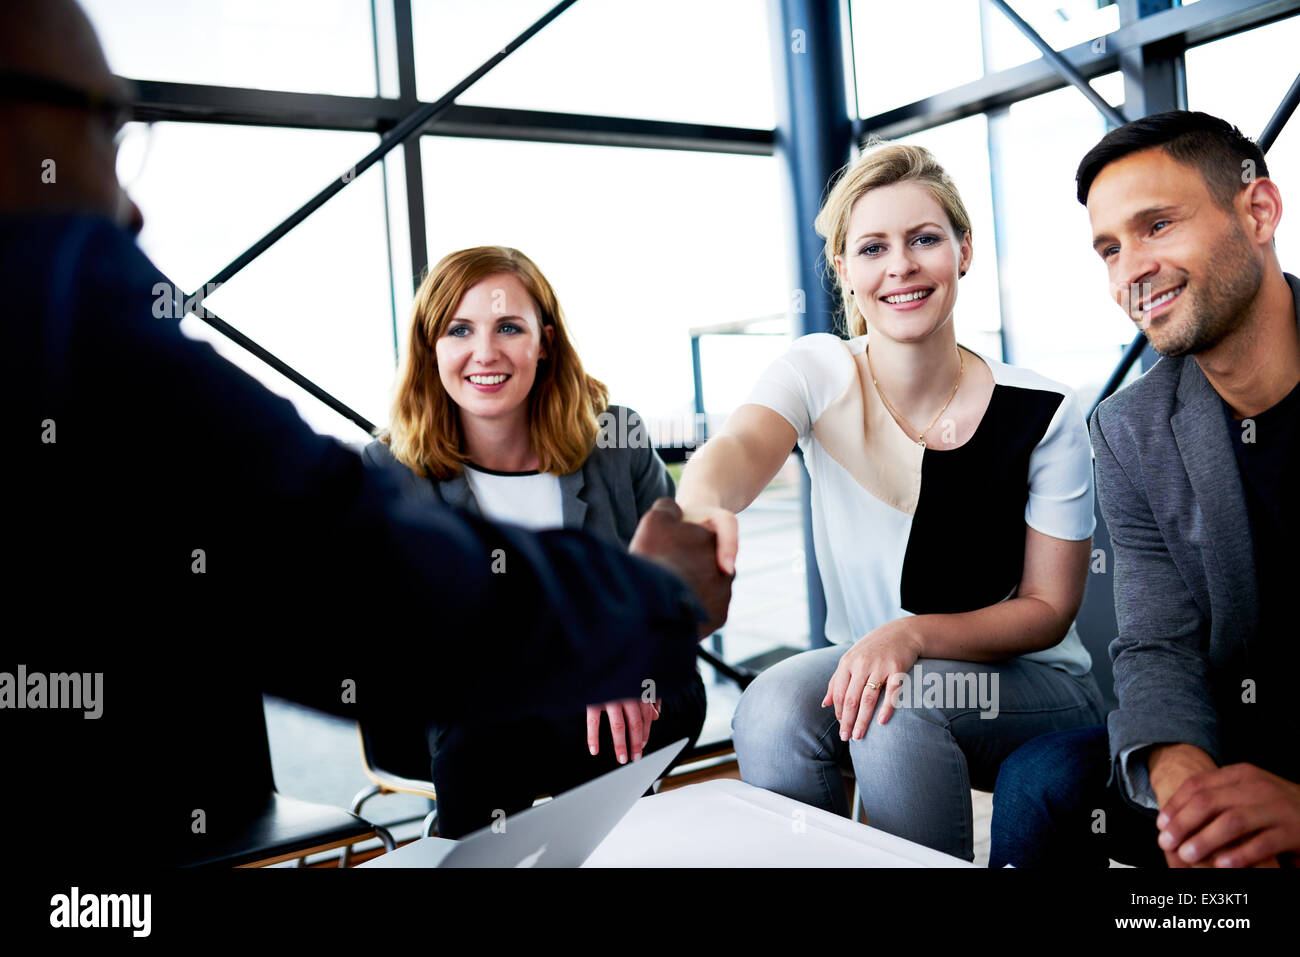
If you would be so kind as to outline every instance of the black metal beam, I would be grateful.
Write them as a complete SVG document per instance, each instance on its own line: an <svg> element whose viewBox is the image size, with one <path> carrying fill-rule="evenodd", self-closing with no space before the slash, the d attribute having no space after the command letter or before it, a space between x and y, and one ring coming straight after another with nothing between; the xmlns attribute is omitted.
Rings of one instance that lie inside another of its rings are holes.
<svg viewBox="0 0 1300 957"><path fill-rule="evenodd" d="M1261 0L1247 4L1239 0L1203 0L1189 7L1180 7L1144 17L1106 36L1104 44L1095 49L1091 41L1058 52L1085 80L1119 70L1121 52L1164 44L1177 51L1280 20L1300 12L1300 0ZM1067 86L1067 82L1047 63L1041 59L989 75L945 92L863 119L864 136L874 134L887 139L898 138Z"/></svg>
<svg viewBox="0 0 1300 957"><path fill-rule="evenodd" d="M436 135L629 147L686 150L755 155L773 155L774 135L772 130L567 113L456 105L427 125L421 132Z"/></svg>
<svg viewBox="0 0 1300 957"><path fill-rule="evenodd" d="M1257 144L1263 152L1267 152L1275 142L1282 129L1297 107L1300 102L1300 73L1291 86L1258 139Z"/></svg>
<svg viewBox="0 0 1300 957"><path fill-rule="evenodd" d="M353 422L373 437L377 435L379 430L373 423L293 368L236 328L218 317L204 306L192 304L193 297L187 297L185 301L176 300L178 304L178 313L183 315L185 309L226 337L289 379L339 414ZM181 288L173 284L172 289Z"/></svg>
<svg viewBox="0 0 1300 957"><path fill-rule="evenodd" d="M288 92L146 80L131 80L136 92L132 113L136 119L152 122L169 121L305 128L381 133L395 125L404 115L400 101L396 99Z"/></svg>
<svg viewBox="0 0 1300 957"><path fill-rule="evenodd" d="M403 144L405 183L413 290L417 290L429 265L426 216L423 187L423 170L419 135L406 140ZM393 0L399 94L404 110L409 112L419 108L414 45L414 31L410 0Z"/></svg>
<svg viewBox="0 0 1300 957"><path fill-rule="evenodd" d="M676 149L771 156L774 151L772 130L582 114L453 104L421 129L420 134L515 140ZM404 100L293 93L132 80L139 90L133 111L139 120L233 124L384 133L412 112L429 104L416 100L406 109Z"/></svg>
<svg viewBox="0 0 1300 957"><path fill-rule="evenodd" d="M799 335L833 330L837 300L823 283L822 242L812 226L828 184L851 157L854 129L850 121L846 92L844 23L841 16L845 4L815 0L769 0L768 9L777 95L776 108L779 152L786 181L786 207L791 216L792 244L792 290L803 290L803 297L792 295L791 301L803 301L803 312L792 317ZM811 506L811 483L806 469L801 469L800 482L810 646L825 646L826 601L816 561Z"/></svg>
<svg viewBox="0 0 1300 957"><path fill-rule="evenodd" d="M1186 108L1186 80L1181 48L1167 41L1162 43L1125 49L1119 54L1120 66L1124 79L1124 111L1129 117L1136 118L1171 110ZM1174 8L1176 0L1117 0L1122 26Z"/></svg>

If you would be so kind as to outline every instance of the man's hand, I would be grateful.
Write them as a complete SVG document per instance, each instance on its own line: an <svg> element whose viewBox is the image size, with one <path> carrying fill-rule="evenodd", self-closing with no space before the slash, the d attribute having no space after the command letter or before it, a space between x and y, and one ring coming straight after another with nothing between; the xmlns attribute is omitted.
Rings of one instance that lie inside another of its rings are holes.
<svg viewBox="0 0 1300 957"><path fill-rule="evenodd" d="M1207 752L1193 745L1178 743L1153 747L1147 761L1149 779L1158 805L1162 809L1187 780L1197 775L1217 770L1217 765ZM1162 849L1169 868L1182 868L1195 866L1177 855L1177 845L1172 849Z"/></svg>
<svg viewBox="0 0 1300 957"><path fill-rule="evenodd" d="M656 500L649 511L642 517L630 545L631 552L656 562L674 573L691 587L706 612L707 620L699 625L699 637L705 637L720 628L726 619L734 574L723 574L718 565L715 534L705 526L684 521L681 510L673 499L665 497Z"/></svg>
<svg viewBox="0 0 1300 957"><path fill-rule="evenodd" d="M607 714L616 758L622 764L640 759L650 736L652 722L659 718L662 704L659 700L648 702L638 698L631 698L586 707L587 737L590 753L595 757L599 752L601 714Z"/></svg>
<svg viewBox="0 0 1300 957"><path fill-rule="evenodd" d="M1240 763L1188 777L1167 802L1162 800L1157 825L1161 831L1159 843L1168 858L1177 858L1182 866L1195 865L1225 867L1277 866L1277 854L1300 852L1300 786L1251 764Z"/></svg>

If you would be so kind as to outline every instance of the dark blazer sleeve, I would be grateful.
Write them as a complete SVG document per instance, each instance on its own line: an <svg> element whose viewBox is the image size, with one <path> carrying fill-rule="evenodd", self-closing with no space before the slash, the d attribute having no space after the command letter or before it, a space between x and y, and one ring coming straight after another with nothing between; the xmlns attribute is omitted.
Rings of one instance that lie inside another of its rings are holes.
<svg viewBox="0 0 1300 957"><path fill-rule="evenodd" d="M1217 713L1213 704L1207 654L1209 627L1174 561L1148 503L1145 483L1161 480L1149 467L1143 472L1132 435L1120 421L1109 423L1105 404L1092 416L1091 431L1097 466L1099 503L1112 541L1115 608L1119 634L1110 647L1118 706L1108 718L1112 768L1124 780L1120 760L1125 751L1163 743L1189 743L1201 748L1219 762L1220 752Z"/></svg>
<svg viewBox="0 0 1300 957"><path fill-rule="evenodd" d="M163 277L123 232L103 220L79 218L48 254L62 272L45 287L71 291L56 310L29 299L23 322L40 323L46 384L59 381L56 402L67 424L59 449L72 462L125 462L111 469L81 519L111 523L113 509L136 522L136 534L120 533L115 561L147 582L151 600L176 602L188 627L212 628L218 615L226 626L214 640L189 641L197 660L185 666L200 681L228 662L238 675L289 676L301 687L307 669L335 696L342 681L364 676L358 698L416 699L430 717L566 712L590 702L636 695L648 676L671 687L693 677L696 606L688 587L661 567L575 531L536 534L494 524L457 510L412 501L391 471L366 468L358 454L306 427L291 405L169 321L151 315ZM155 447L148 461L114 455L126 427L144 417ZM207 575L191 574L193 544L206 545ZM387 637L381 649L365 639L378 633Z"/></svg>

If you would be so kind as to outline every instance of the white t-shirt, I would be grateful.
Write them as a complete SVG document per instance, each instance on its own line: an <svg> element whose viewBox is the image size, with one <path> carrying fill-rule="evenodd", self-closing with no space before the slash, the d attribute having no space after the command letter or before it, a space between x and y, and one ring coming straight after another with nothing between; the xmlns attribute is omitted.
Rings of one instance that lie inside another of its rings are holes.
<svg viewBox="0 0 1300 957"><path fill-rule="evenodd" d="M562 495L558 477L554 474L537 472L505 473L466 463L464 474L483 515L490 519L521 526L533 530L563 528Z"/></svg>
<svg viewBox="0 0 1300 957"><path fill-rule="evenodd" d="M1091 447L1083 415L1070 389L1034 373L983 357L996 382L989 406L971 439L960 447L942 451L920 446L898 427L855 358L865 351L867 336L846 341L825 333L801 338L766 370L746 401L777 411L795 429L812 482L812 514L816 557L827 603L826 638L833 643L851 643L878 626L909 614L966 612L994 604L1013 595L1023 572L1025 524L1056 539L1081 540L1090 537L1095 524ZM1081 676L1091 669L1091 659L1072 625L1064 639L1052 648L1022 656Z"/></svg>

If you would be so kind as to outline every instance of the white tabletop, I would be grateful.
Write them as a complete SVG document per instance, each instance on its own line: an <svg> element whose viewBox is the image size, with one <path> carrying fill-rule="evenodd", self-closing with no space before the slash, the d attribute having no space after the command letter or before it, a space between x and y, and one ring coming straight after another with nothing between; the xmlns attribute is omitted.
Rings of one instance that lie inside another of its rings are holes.
<svg viewBox="0 0 1300 957"><path fill-rule="evenodd" d="M762 867L766 866L869 867L970 867L968 862L731 778L696 784L641 799L590 856L584 867Z"/></svg>

